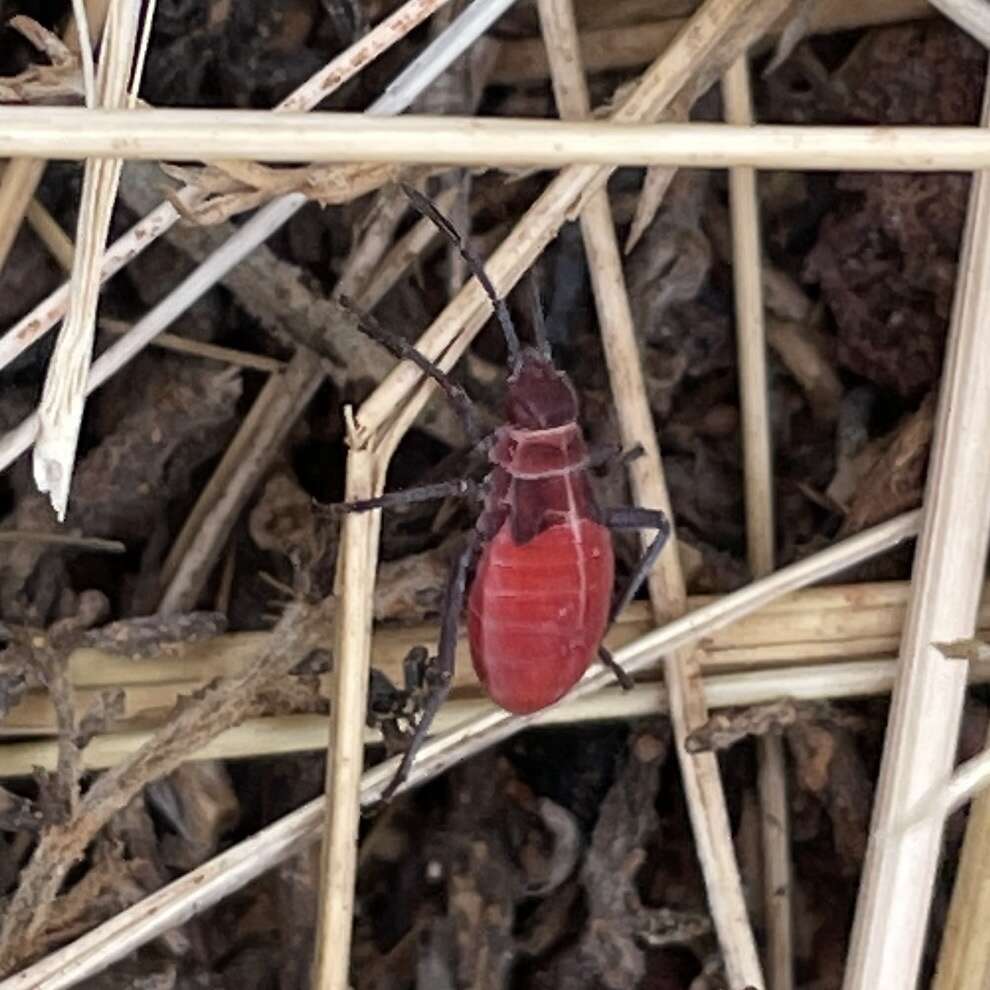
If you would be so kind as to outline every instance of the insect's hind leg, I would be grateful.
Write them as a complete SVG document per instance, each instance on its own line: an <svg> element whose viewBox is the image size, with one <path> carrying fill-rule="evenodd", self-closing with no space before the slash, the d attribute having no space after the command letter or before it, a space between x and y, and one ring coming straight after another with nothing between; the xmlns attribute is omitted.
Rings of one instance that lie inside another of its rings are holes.
<svg viewBox="0 0 990 990"><path fill-rule="evenodd" d="M454 479L446 481L384 494L376 497L334 504L323 509L331 515L338 515L350 512L364 512L382 508L386 508L451 497L458 497L480 499L484 493L484 486L470 479Z"/></svg>
<svg viewBox="0 0 990 990"><path fill-rule="evenodd" d="M629 604L653 568L671 534L670 521L663 511L632 506L606 509L603 514L603 523L610 528L618 530L643 529L656 529L656 535L650 543L635 568L626 587L613 603L609 618L609 627ZM633 686L630 678L618 665L603 645L599 650L599 657L615 674L624 690L628 690Z"/></svg>
<svg viewBox="0 0 990 990"><path fill-rule="evenodd" d="M451 572L444 599L437 655L428 662L425 672L426 699L408 747L394 776L382 793L381 801L388 801L407 777L416 755L427 738L432 722L449 693L453 681L459 622L466 591L468 573L479 543L478 532L473 532L459 555Z"/></svg>

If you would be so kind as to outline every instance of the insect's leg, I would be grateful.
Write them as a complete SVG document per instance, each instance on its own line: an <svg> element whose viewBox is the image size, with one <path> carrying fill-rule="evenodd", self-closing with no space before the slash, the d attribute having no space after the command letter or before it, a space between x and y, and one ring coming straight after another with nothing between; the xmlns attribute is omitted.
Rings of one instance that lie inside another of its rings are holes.
<svg viewBox="0 0 990 990"><path fill-rule="evenodd" d="M590 469L606 468L610 471L625 467L630 463L645 455L645 451L641 444L637 444L628 450L623 451L622 446L616 443L612 443L593 447L589 452L588 465Z"/></svg>
<svg viewBox="0 0 990 990"><path fill-rule="evenodd" d="M432 722L448 694L453 680L459 623L466 590L468 572L478 545L478 534L473 532L451 571L444 599L437 656L434 662L427 667L426 676L427 697L420 717L408 747L393 778L383 791L381 801L388 801L406 778L417 753L426 739Z"/></svg>
<svg viewBox="0 0 990 990"><path fill-rule="evenodd" d="M483 433L474 404L463 388L457 384L441 369L402 337L388 330L371 314L359 308L349 297L343 295L339 297L339 304L355 316L358 328L366 335L384 347L398 359L410 361L438 385L460 418L466 434L474 443L480 440Z"/></svg>
<svg viewBox="0 0 990 990"><path fill-rule="evenodd" d="M482 262L449 219L441 213L429 199L417 190L405 183L400 183L402 189L416 210L423 216L431 220L457 249L488 296L503 333L509 354L510 363L515 366L519 360L520 350L519 338L505 302L496 291L485 270Z"/></svg>
<svg viewBox="0 0 990 990"><path fill-rule="evenodd" d="M670 536L671 526L666 514L661 511L636 507L620 507L605 509L603 522L610 528L619 530L638 529L655 529L658 533L650 543L634 570L626 587L613 603L609 619L609 627L628 605L652 569ZM629 690L633 686L628 674L619 666L606 648L602 645L599 650L599 656L603 663L612 670L624 690Z"/></svg>
<svg viewBox="0 0 990 990"><path fill-rule="evenodd" d="M634 570L627 586L613 604L610 621L614 621L623 610L627 607L650 572L671 534L671 526L666 514L662 511L632 506L611 508L604 510L604 524L610 528L619 530L640 529L655 529L658 533L650 543Z"/></svg>
<svg viewBox="0 0 990 990"><path fill-rule="evenodd" d="M599 658L603 665L609 668L616 678L623 690L632 690L635 685L632 678L615 660L611 653L604 645L600 645L598 653Z"/></svg>
<svg viewBox="0 0 990 990"><path fill-rule="evenodd" d="M384 494L377 497L334 504L323 508L329 515L337 515L349 512L361 512L451 497L480 498L483 494L483 486L470 479L455 479Z"/></svg>

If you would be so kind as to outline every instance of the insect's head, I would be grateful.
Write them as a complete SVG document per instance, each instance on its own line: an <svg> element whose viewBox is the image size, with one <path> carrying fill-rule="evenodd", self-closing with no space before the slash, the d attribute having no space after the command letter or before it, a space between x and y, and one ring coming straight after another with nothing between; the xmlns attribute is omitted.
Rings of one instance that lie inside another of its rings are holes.
<svg viewBox="0 0 990 990"><path fill-rule="evenodd" d="M536 349L526 348L520 352L509 380L506 413L508 422L514 426L532 430L550 429L576 421L578 414L578 400L574 389L567 375L555 367L551 359Z"/></svg>
<svg viewBox="0 0 990 990"><path fill-rule="evenodd" d="M511 371L508 382L507 417L510 423L521 428L536 430L557 427L576 420L578 411L576 394L567 376L554 366L547 341L538 299L533 284L536 348L522 346L507 306L490 281L483 264L447 218L423 194L404 184L403 189L417 211L431 220L459 251L490 300L506 344Z"/></svg>

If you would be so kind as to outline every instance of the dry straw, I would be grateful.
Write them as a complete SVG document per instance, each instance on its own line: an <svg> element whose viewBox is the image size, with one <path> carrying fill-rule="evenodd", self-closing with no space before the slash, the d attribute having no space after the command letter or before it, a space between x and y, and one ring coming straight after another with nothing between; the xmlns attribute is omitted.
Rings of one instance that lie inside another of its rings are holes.
<svg viewBox="0 0 990 990"><path fill-rule="evenodd" d="M77 159L123 153L128 159L191 161L209 160L350 163L399 162L413 164L490 167L642 166L659 165L704 168L748 167L803 170L966 171L990 166L990 136L981 127L858 127L779 125L738 126L706 123L638 125L620 117L608 122L575 122L522 118L411 115L389 122L365 114L333 113L310 115L243 110L157 109L121 111L74 108L0 107L0 155L22 154Z"/></svg>
<svg viewBox="0 0 990 990"><path fill-rule="evenodd" d="M768 382L761 265L761 243L756 174L752 168L738 166L728 170L735 297L735 314L740 393L748 560L754 577L772 573L775 559L773 480ZM790 828L783 741L778 734L766 734L757 741L759 795L763 859L769 990L793 990L792 894L790 860ZM744 57L734 62L721 81L726 118L731 123L750 127L754 123L748 63Z"/></svg>
<svg viewBox="0 0 990 990"><path fill-rule="evenodd" d="M49 493L59 521L65 518L95 336L97 308L101 282L99 269L105 247L123 161L119 158L105 157L85 161L68 312L51 358L39 406L39 434L34 455L34 479L40 491ZM88 108L97 107L111 109L133 107L144 56L138 46L141 4L136 0L117 0L111 3L97 77L93 80L90 36L84 5L79 0L74 4L82 47ZM154 2L145 13L150 22L154 12ZM146 30L143 41L146 46L149 36Z"/></svg>

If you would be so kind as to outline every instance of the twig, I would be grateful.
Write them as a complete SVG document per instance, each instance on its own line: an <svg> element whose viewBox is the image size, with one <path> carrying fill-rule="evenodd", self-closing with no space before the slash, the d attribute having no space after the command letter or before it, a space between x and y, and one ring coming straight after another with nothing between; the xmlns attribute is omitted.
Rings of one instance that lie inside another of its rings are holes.
<svg viewBox="0 0 990 990"><path fill-rule="evenodd" d="M736 167L729 170L737 351L739 368L748 562L756 578L774 570L775 544L772 455L761 264L762 253L756 175L752 168ZM793 960L789 813L782 737L775 734L761 736L757 743L767 940L768 986L771 990L792 990L794 983ZM754 123L748 61L744 55L731 66L722 80L726 121L748 127Z"/></svg>
<svg viewBox="0 0 990 990"><path fill-rule="evenodd" d="M168 333L162 333L151 342L151 346L204 359L264 372L270 374L278 373L284 369L285 363L277 359ZM128 333L131 327L118 321L106 319L100 321L100 329L118 336Z"/></svg>
<svg viewBox="0 0 990 990"><path fill-rule="evenodd" d="M325 800L320 797L193 871L16 976L0 982L0 990L62 990L99 971L144 944L208 908L317 838L322 825ZM918 533L921 513L912 511L795 564L648 634L615 656L628 672L647 668L663 655L728 625L786 593L828 577L895 546ZM563 706L556 706L537 717L513 717L484 703L459 725L427 742L404 787L409 789L435 777L451 766L529 725L552 720ZM375 804L399 762L394 758L363 774L361 801L363 808ZM595 672L584 679L568 700L568 705L588 696L610 683L613 674ZM658 692L649 698L648 711L658 711Z"/></svg>
<svg viewBox="0 0 990 990"><path fill-rule="evenodd" d="M381 511L348 514L342 523L336 587L340 599L336 625L335 662L326 779L326 811L321 861L320 902L312 985L317 990L347 990L355 891L357 842L364 733L372 623L372 596L363 592L373 581L378 552ZM347 462L347 499L368 498L380 492L386 473L373 451L355 448L353 441Z"/></svg>
<svg viewBox="0 0 990 990"><path fill-rule="evenodd" d="M942 834L942 821L930 819L905 833L895 831L923 794L948 777L955 753L966 683L965 666L946 659L933 644L973 636L990 527L990 467L983 450L985 429L990 420L990 319L986 287L990 282L990 176L982 171L974 176L962 249L934 442L925 494L924 524L913 571L912 593L890 714L871 831L844 982L845 990L872 990L877 987L911 987L916 986ZM988 85L982 117L984 128L990 126L990 89Z"/></svg>
<svg viewBox="0 0 990 990"><path fill-rule="evenodd" d="M42 117L34 108L4 106L0 108L0 154L59 155L66 160L105 156L124 146L128 159L190 161L225 158L233 161L362 163L381 162L446 166L563 168L567 166L671 166L709 168L737 166L808 171L967 171L989 167L990 139L983 128L962 126L847 126L759 125L749 128L713 123L636 124L620 117L607 121L568 122L527 118L408 115L385 123L378 115L349 113L291 114L249 110L151 109L139 112L48 107Z"/></svg>
<svg viewBox="0 0 990 990"><path fill-rule="evenodd" d="M45 207L36 198L29 201L25 211L26 220L52 256L64 271L71 272L75 250L71 239Z"/></svg>
<svg viewBox="0 0 990 990"><path fill-rule="evenodd" d="M749 925L717 763L713 755L691 756L684 743L688 734L707 713L699 682L690 680L697 667L692 651L685 650L664 659L676 745L697 849L705 879L710 907L732 985L760 984L762 979L755 941ZM638 503L669 510L670 503L645 387L618 243L607 193L603 188L588 200L580 218L623 446L641 445L646 453L631 465L632 488ZM539 0L538 5L559 115L570 120L590 117L590 101L580 59L572 0ZM686 593L674 540L648 583L655 618L661 622L686 611ZM642 534L646 544L653 534Z"/></svg>
<svg viewBox="0 0 990 990"><path fill-rule="evenodd" d="M67 534L38 531L0 530L0 543L8 542L32 542L78 548L91 551L118 553L126 552L126 545L120 541L93 537L77 536Z"/></svg>
<svg viewBox="0 0 990 990"><path fill-rule="evenodd" d="M649 63L670 42L687 20L683 18L670 18L657 21L583 30L580 35L581 57L587 73L611 70L638 68ZM823 0L814 6L808 29L811 34L836 32L932 16L933 10L925 0L878 0L865 4L850 0ZM519 40L502 40L490 80L494 84L515 86L548 79L549 67L545 48L540 38L527 38ZM773 33L779 33L779 25L774 25Z"/></svg>
<svg viewBox="0 0 990 990"><path fill-rule="evenodd" d="M39 491L48 493L59 521L65 519L84 407L95 332L97 307L101 283L100 270L123 160L110 155L85 162L68 310L47 370L38 410L39 427L32 472ZM111 5L100 61L98 80L87 79L87 104L110 110L133 107L132 93L128 90L134 72L141 4L136 0L119 0ZM76 0L75 6L83 53L83 64L92 73L92 54L89 48L89 30L81 0ZM153 17L154 3L147 10L146 17ZM136 90L140 77L134 77L133 84Z"/></svg>

